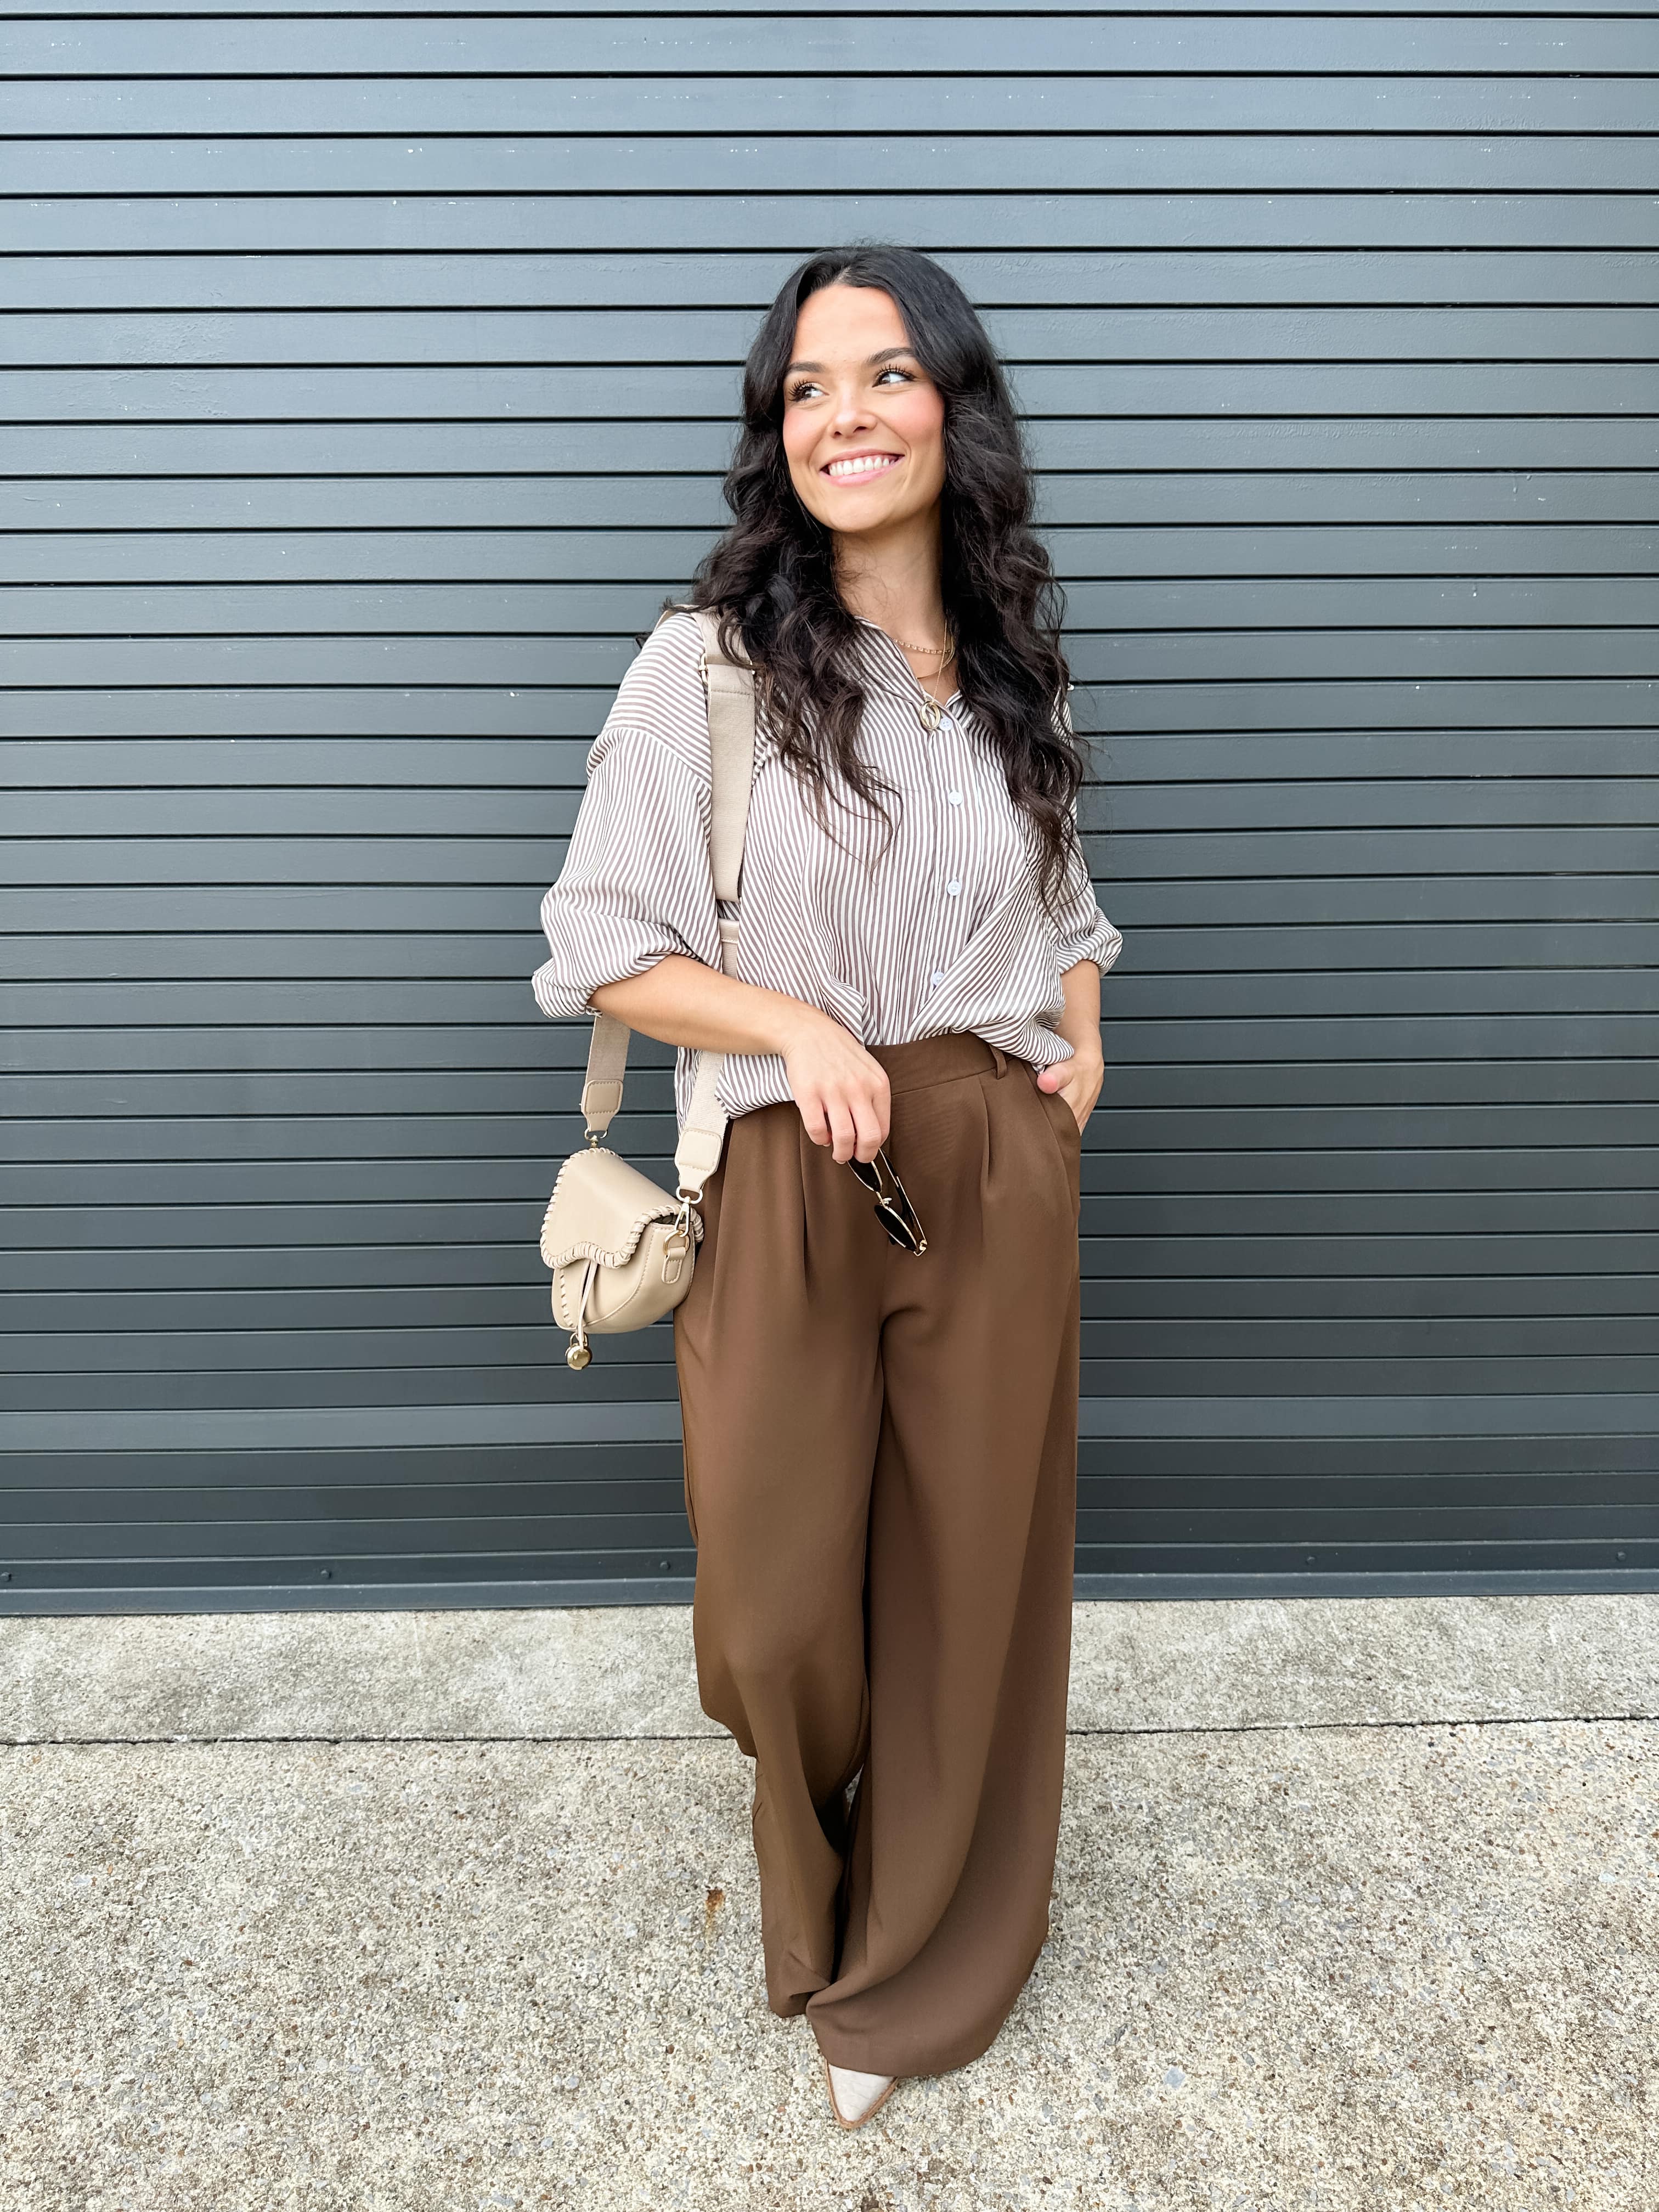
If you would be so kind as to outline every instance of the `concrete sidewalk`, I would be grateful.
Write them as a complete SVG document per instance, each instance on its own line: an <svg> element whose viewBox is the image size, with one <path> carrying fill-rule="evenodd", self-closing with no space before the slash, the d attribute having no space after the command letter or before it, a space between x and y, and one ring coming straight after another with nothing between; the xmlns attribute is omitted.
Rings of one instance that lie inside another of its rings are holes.
<svg viewBox="0 0 1659 2212"><path fill-rule="evenodd" d="M1369 2212L1369 2208L1653 2212L1659 2204L1659 1596L1099 1604L1079 1607L1067 1793L1051 1942L996 2048L973 2068L902 2088L866 2133L844 2137L830 2124L809 2032L765 2011L748 1826L748 1766L696 1709L687 1613L665 1609L8 1620L0 1629L0 1911L8 1972L0 2043L0 2203L7 2212L481 2212L489 2207L773 2207L814 2212L1042 2206L1112 2212Z"/></svg>

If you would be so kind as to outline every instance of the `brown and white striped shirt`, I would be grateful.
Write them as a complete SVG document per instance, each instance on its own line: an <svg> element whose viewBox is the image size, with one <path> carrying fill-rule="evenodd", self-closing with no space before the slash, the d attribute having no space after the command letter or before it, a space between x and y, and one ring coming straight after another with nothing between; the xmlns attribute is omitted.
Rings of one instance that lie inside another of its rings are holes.
<svg viewBox="0 0 1659 2212"><path fill-rule="evenodd" d="M1070 1052L1053 1026L1063 1010L1062 973L1085 957L1107 970L1120 952L1121 936L1101 910L1079 854L1051 912L1039 900L1036 831L1009 797L1000 763L974 714L957 693L930 732L922 712L927 701L898 647L874 623L863 623L863 756L889 787L893 832L838 778L832 777L829 833L815 815L811 791L786 767L760 718L742 873L738 977L819 1006L867 1045L897 1043L963 1030L1039 1066ZM635 656L587 759L588 781L562 870L540 907L550 955L532 977L537 1004L552 1018L591 1015L591 992L677 952L719 968L720 952L709 854L710 757L697 623L684 612L663 621ZM781 1055L729 1054L720 1083L720 1103L732 1115L792 1097ZM682 1122L689 1106L695 1055L682 1048L676 1066L676 1105Z"/></svg>

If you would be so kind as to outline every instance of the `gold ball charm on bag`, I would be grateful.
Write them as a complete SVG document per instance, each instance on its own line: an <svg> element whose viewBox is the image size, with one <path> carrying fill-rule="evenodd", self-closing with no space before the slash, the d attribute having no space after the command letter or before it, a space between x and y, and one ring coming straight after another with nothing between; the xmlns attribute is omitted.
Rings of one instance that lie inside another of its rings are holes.
<svg viewBox="0 0 1659 2212"><path fill-rule="evenodd" d="M580 1371L591 1363L591 1352L585 1342L574 1339L568 1346L565 1356L568 1366L575 1370Z"/></svg>

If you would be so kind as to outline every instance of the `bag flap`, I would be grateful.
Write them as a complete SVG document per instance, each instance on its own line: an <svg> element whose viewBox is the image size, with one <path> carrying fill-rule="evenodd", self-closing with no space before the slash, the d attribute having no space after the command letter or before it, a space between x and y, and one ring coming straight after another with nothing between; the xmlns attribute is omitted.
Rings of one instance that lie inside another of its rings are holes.
<svg viewBox="0 0 1659 2212"><path fill-rule="evenodd" d="M578 1258L592 1258L605 1266L619 1267L632 1257L645 1228L651 1221L673 1218L680 1210L678 1200L607 1148L586 1146L567 1158L557 1178L542 1225L539 1250L545 1264L556 1269ZM702 1223L695 1211L691 1216L695 1240L702 1240Z"/></svg>

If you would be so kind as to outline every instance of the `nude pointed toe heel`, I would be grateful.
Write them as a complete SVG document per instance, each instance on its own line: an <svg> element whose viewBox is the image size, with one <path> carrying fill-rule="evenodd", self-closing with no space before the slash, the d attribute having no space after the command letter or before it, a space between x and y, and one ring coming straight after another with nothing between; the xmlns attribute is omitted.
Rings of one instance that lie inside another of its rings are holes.
<svg viewBox="0 0 1659 2212"><path fill-rule="evenodd" d="M862 2127L880 2110L896 2087L896 2079L832 2066L821 2052L832 2113L840 2128L850 2131Z"/></svg>

